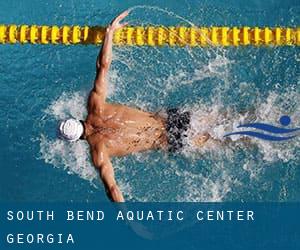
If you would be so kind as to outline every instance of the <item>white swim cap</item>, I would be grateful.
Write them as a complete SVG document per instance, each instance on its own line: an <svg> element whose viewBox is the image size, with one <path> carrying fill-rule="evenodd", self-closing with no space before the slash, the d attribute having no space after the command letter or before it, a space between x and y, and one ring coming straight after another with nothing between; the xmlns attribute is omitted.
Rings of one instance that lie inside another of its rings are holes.
<svg viewBox="0 0 300 250"><path fill-rule="evenodd" d="M73 142L78 140L80 138L84 131L84 129L83 125L79 120L71 118L60 122L59 127L59 137L65 140Z"/></svg>

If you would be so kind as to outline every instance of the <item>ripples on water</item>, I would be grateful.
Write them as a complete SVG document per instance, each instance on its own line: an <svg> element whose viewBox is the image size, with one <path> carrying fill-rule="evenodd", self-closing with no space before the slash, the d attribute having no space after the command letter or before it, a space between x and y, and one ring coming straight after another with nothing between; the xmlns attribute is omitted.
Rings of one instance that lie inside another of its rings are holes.
<svg viewBox="0 0 300 250"><path fill-rule="evenodd" d="M173 106L192 111L192 128L189 132L190 137L202 131L208 131L217 142L208 142L202 149L195 149L187 139L183 154L177 155L168 155L162 152L152 152L140 153L126 157L113 159L117 180L127 200L138 201L217 201L236 200L240 201L255 200L294 200L293 187L287 183L297 183L296 175L300 160L300 137L284 143L274 143L253 139L246 143L239 141L239 137L233 138L234 142L224 145L223 135L234 130L239 124L247 122L266 122L276 125L281 115L288 114L292 117L294 127L300 127L300 100L299 77L297 70L299 51L292 48L231 48L227 49L215 48L177 48L115 47L114 52L114 59L110 75L109 100L122 103L151 111L159 111ZM99 187L98 176L91 164L87 144L81 141L73 144L69 144L55 138L54 132L40 136L40 158L53 165L92 183L91 188ZM43 127L54 126L58 120L71 116L82 119L86 116L86 100L89 89L85 87L84 92L66 91L46 108ZM135 7L132 11L132 24L141 22L141 12L145 13L145 19L155 20L159 23L159 16L167 15L170 21L191 24L189 21L173 13L153 7ZM273 191L275 179L279 172L284 176L280 181L280 191ZM208 121L204 121L203 117L209 117ZM153 19L154 14L158 19ZM274 195L267 194L271 191ZM145 20L145 24L151 24Z"/></svg>

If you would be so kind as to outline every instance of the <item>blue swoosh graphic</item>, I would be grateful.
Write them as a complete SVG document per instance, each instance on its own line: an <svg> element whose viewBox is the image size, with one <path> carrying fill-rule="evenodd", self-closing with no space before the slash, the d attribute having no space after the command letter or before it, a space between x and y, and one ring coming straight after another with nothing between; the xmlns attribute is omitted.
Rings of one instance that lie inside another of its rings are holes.
<svg viewBox="0 0 300 250"><path fill-rule="evenodd" d="M250 123L248 124L244 124L237 127L238 128L251 128L260 129L264 131L273 133L278 134L292 133L293 132L300 131L300 128L290 129L276 127L268 124L260 123Z"/></svg>
<svg viewBox="0 0 300 250"><path fill-rule="evenodd" d="M252 131L241 131L239 132L235 132L224 135L224 137L230 136L233 135L245 135L254 137L265 140L272 141L282 141L291 139L297 137L294 135L295 136L282 137L274 136L265 134Z"/></svg>

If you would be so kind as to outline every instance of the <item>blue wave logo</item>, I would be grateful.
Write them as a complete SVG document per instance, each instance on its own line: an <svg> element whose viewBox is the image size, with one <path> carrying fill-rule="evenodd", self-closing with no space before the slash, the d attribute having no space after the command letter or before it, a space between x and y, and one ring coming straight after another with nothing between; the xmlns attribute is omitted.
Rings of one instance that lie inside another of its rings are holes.
<svg viewBox="0 0 300 250"><path fill-rule="evenodd" d="M244 131L232 132L224 135L224 137L228 137L234 135L244 135L257 138L264 140L271 141L284 141L292 139L296 137L297 133L296 132L300 131L300 128L283 128L290 125L291 123L291 118L288 116L282 116L279 121L280 123L283 127L277 127L269 124L263 123L250 123L241 125L236 128L251 128L257 130L261 130L261 132L258 131ZM262 133L262 132L267 132L268 133Z"/></svg>

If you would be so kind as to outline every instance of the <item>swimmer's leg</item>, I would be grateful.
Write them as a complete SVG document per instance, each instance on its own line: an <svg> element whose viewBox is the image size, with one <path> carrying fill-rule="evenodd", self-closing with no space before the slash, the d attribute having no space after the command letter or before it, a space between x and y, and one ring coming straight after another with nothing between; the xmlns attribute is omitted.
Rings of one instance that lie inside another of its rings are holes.
<svg viewBox="0 0 300 250"><path fill-rule="evenodd" d="M232 141L229 137L224 140L212 137L208 130L206 133L205 131L200 134L195 135L192 139L192 143L193 143L195 147L202 147L207 143L209 142L220 146L232 146L236 145L237 147L241 145L241 144L245 146L250 146L254 144L252 140L248 137L242 137L238 140L236 141ZM211 114L211 115L198 118L196 118L199 127L206 127L208 123L212 128L214 124L218 124L218 119L220 114L216 113L218 114ZM239 113L242 115L246 116L248 121L255 121L257 118L256 114L255 109L249 109L241 112ZM227 112L224 112L220 115L226 120L228 116Z"/></svg>
<svg viewBox="0 0 300 250"><path fill-rule="evenodd" d="M203 134L198 135L192 140L193 142L194 146L199 147L205 146L203 145L212 137L208 134L210 133L205 133Z"/></svg>
<svg viewBox="0 0 300 250"><path fill-rule="evenodd" d="M254 145L253 141L251 141L251 139L247 137L243 137L236 141L232 141L232 140L228 138L229 139L222 140L214 138L208 133L203 133L205 134L197 135L192 141L194 145L194 146L199 148L205 146L205 145L207 142L211 142L215 145L224 146L232 146L236 147L245 146L249 148Z"/></svg>
<svg viewBox="0 0 300 250"><path fill-rule="evenodd" d="M200 133L193 136L192 141L193 145L196 147L202 147L210 140L216 141L215 140L211 135L210 135L208 131L204 131ZM199 127L206 127L208 123L209 124L215 124L216 122L216 117L212 115L203 117L199 118L196 118L197 122Z"/></svg>

